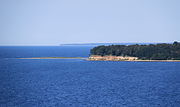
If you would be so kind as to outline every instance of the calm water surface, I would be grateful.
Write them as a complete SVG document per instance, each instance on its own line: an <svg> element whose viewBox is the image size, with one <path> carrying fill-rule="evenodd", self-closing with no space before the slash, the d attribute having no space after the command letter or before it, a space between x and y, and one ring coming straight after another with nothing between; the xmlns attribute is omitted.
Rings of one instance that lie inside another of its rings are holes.
<svg viewBox="0 0 180 107"><path fill-rule="evenodd" d="M74 46L64 46L62 47L0 47L0 107L66 107L73 106L77 107L81 106L88 107L100 106L105 107L115 106L122 107L180 107L180 62L124 62L102 61L88 61L76 59L14 59L20 57L51 57L49 56L58 57L88 57L90 47Z"/></svg>

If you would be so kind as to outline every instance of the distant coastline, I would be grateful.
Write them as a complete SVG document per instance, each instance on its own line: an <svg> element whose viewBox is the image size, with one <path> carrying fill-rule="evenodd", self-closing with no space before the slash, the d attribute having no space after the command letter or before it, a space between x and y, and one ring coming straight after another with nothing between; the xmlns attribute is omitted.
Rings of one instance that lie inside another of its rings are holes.
<svg viewBox="0 0 180 107"><path fill-rule="evenodd" d="M61 46L95 46L106 45L104 46L113 45L128 45L139 44L143 45L152 44L158 44L156 43L137 43L133 42L135 43L131 42L133 43L129 42L131 43L78 43L64 44L58 44Z"/></svg>

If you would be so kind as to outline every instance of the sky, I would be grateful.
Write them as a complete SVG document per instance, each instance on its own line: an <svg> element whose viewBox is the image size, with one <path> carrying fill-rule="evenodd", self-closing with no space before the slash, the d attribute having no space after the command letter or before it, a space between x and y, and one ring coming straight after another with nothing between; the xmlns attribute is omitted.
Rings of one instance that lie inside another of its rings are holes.
<svg viewBox="0 0 180 107"><path fill-rule="evenodd" d="M162 42L167 43L175 41L180 41L180 0L0 0L0 45L54 45L74 43L127 43L134 42L138 43L145 42Z"/></svg>

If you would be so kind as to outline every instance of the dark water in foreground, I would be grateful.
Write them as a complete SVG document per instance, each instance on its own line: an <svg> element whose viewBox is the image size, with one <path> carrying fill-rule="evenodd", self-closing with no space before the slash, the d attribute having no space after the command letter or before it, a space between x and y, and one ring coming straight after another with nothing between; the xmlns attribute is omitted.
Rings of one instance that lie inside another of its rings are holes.
<svg viewBox="0 0 180 107"><path fill-rule="evenodd" d="M73 106L77 107L81 106L88 107L100 106L105 107L103 106L134 107L180 107L180 62L124 62L102 61L88 61L76 59L15 59L15 57L45 57L49 55L53 56L82 57L87 57L89 52L90 47L69 47L64 47L0 47L0 107L54 107Z"/></svg>

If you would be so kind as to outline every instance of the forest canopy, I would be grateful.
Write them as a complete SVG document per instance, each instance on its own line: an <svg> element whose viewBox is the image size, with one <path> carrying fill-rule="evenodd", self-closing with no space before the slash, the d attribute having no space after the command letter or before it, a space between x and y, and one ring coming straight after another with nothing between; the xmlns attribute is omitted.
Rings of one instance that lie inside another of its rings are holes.
<svg viewBox="0 0 180 107"><path fill-rule="evenodd" d="M140 59L158 60L180 60L180 44L179 42L175 42L172 44L162 43L158 44L140 45L136 44L132 45L120 45L100 46L94 47L94 48L90 50L90 54L93 55L97 55L104 56L108 55L117 56L127 56L138 57Z"/></svg>

